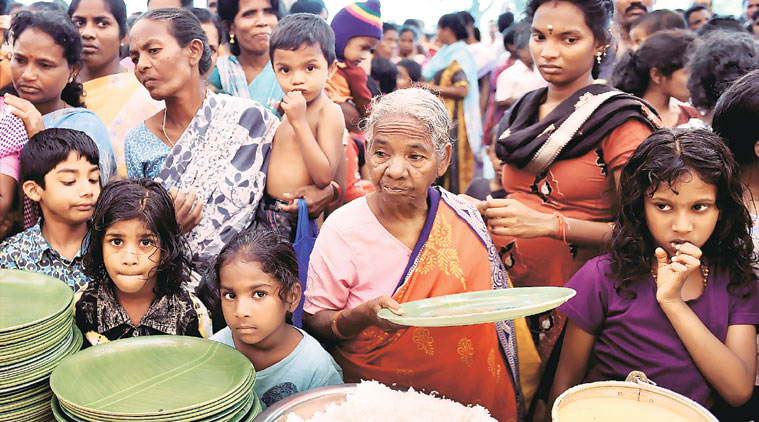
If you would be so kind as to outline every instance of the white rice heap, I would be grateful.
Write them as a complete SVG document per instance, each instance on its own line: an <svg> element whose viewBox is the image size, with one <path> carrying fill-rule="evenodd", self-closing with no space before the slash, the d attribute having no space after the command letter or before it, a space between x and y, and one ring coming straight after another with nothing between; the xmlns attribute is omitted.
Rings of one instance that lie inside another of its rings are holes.
<svg viewBox="0 0 759 422"><path fill-rule="evenodd" d="M346 401L338 404L330 403L323 412L318 412L312 417L306 420L294 414L289 414L285 422L352 422L356 421L369 422L416 422L426 420L438 422L498 422L489 413L487 409L481 406L468 407L449 399L441 398L415 391L412 387L406 392L393 390L383 384L376 381L362 381L355 390L347 395Z"/></svg>

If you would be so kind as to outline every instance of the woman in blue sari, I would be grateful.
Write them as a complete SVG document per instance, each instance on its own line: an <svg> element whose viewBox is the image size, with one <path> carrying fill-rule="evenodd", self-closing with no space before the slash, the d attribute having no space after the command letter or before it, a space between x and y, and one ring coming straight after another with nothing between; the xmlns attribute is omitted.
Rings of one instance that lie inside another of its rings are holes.
<svg viewBox="0 0 759 422"><path fill-rule="evenodd" d="M218 13L229 31L232 56L219 57L215 67L209 76L209 83L224 93L239 97L256 100L278 116L276 109L284 94L276 80L269 56L269 41L270 35L279 18L279 0L219 0L218 5Z"/></svg>
<svg viewBox="0 0 759 422"><path fill-rule="evenodd" d="M6 200L12 201L19 176L19 155L26 139L47 128L69 128L83 131L97 144L100 156L99 161L101 184L105 184L116 171L115 160L107 129L101 120L92 112L84 108L82 97L82 85L75 80L81 66L82 42L78 32L71 21L64 14L50 11L19 12L10 29L13 51L10 65L13 88L18 95L6 94L3 100L13 108L13 113L23 121L26 133L20 136L23 140L9 143L5 140L0 151L0 159L3 163L1 173L9 177L0 179L0 190L10 194L1 196L0 210L7 211L10 207ZM25 200L24 229L37 223L38 214L30 202Z"/></svg>
<svg viewBox="0 0 759 422"><path fill-rule="evenodd" d="M460 193L465 190L473 176L477 163L481 163L482 120L479 105L479 93L476 64L470 51L464 40L469 36L462 18L454 13L442 16L439 20L437 39L446 45L437 52L423 70L423 77L428 83L429 88L439 93L454 124L451 130L451 135L455 142L451 165L443 183L446 188L454 193Z"/></svg>

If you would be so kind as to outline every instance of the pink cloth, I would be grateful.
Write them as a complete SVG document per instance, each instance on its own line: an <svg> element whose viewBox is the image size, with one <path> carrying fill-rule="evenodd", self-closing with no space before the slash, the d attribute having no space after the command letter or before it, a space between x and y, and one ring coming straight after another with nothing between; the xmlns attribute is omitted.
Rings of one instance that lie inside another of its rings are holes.
<svg viewBox="0 0 759 422"><path fill-rule="evenodd" d="M16 153L0 158L0 173L14 178L18 183L20 175L20 157L18 153Z"/></svg>
<svg viewBox="0 0 759 422"><path fill-rule="evenodd" d="M383 295L391 296L402 276L411 254L411 250L386 230L371 211L365 197L361 197L336 210L324 223L318 236L310 259L305 297L304 311L311 314L324 310L350 309Z"/></svg>

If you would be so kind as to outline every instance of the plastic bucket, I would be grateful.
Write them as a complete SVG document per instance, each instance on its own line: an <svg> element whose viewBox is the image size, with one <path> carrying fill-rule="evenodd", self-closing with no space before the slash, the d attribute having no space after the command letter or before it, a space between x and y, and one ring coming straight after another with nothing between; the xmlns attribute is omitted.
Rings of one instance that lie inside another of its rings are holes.
<svg viewBox="0 0 759 422"><path fill-rule="evenodd" d="M552 421L557 422L701 422L719 422L717 418L699 404L684 396L660 387L649 381L642 372L634 371L629 374L626 381L606 381L579 385L569 389L559 396L555 402L552 411Z"/></svg>

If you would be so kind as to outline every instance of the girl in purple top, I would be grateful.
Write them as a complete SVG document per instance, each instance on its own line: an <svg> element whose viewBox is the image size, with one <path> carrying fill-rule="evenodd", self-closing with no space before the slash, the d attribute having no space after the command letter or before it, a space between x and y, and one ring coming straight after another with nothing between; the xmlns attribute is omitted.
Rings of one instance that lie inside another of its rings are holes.
<svg viewBox="0 0 759 422"><path fill-rule="evenodd" d="M622 172L619 189L620 209L614 228L610 254L588 261L566 284L577 291L577 296L559 308L569 319L549 402L566 389L582 382L624 379L631 370L641 370L659 385L684 395L712 409L721 399L733 406L745 403L752 394L756 369L756 326L759 322L759 296L754 272L753 244L748 231L749 215L742 198L743 193L736 162L720 137L707 130L663 130L655 133L640 145Z"/></svg>

